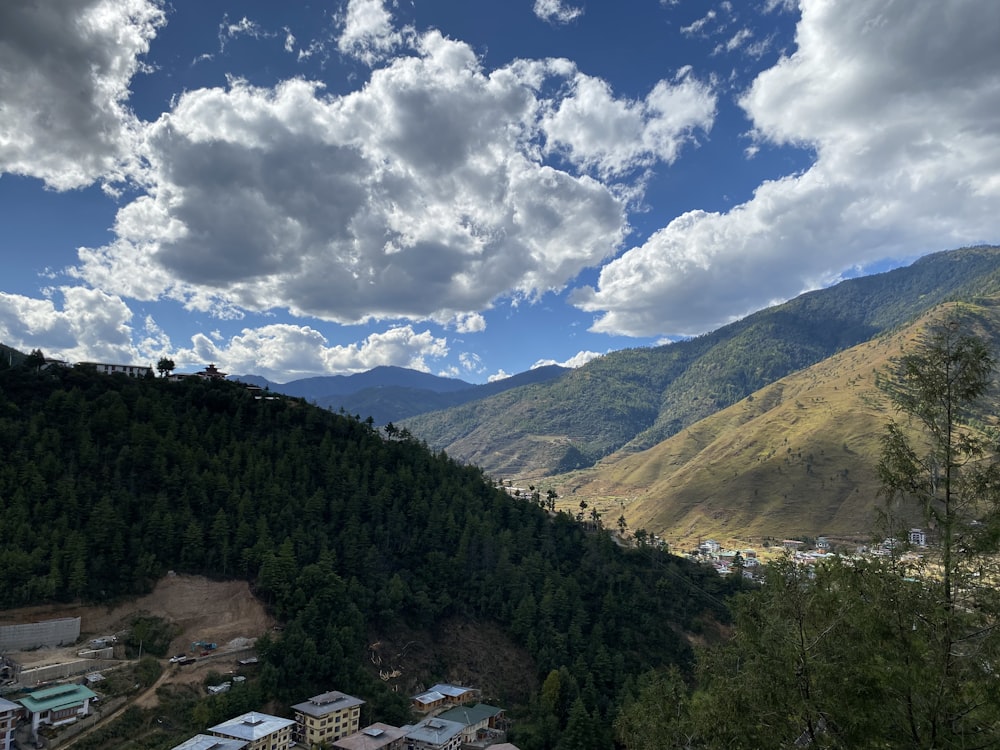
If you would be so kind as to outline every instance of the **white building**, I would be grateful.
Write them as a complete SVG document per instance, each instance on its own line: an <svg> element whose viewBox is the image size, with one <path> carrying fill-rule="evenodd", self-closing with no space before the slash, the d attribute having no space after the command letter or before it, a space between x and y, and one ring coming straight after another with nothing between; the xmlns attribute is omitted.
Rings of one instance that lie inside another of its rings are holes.
<svg viewBox="0 0 1000 750"><path fill-rule="evenodd" d="M257 712L249 712L207 729L213 736L246 741L246 750L285 750L294 746L293 731L295 721Z"/></svg>

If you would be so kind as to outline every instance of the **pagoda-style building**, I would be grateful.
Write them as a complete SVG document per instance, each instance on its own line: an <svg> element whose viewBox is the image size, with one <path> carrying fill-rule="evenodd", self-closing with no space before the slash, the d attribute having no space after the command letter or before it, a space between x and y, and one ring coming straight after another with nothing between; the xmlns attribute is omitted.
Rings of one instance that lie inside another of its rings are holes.
<svg viewBox="0 0 1000 750"><path fill-rule="evenodd" d="M195 373L198 376L207 379L214 379L223 380L227 377L227 373L220 372L213 363L208 365L205 369L199 372Z"/></svg>

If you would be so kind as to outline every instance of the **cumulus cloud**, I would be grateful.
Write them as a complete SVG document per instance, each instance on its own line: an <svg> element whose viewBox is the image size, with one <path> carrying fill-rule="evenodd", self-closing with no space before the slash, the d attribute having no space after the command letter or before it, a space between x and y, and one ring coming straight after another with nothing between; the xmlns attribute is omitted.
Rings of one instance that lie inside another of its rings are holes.
<svg viewBox="0 0 1000 750"><path fill-rule="evenodd" d="M0 171L42 179L50 189L64 190L83 187L102 179L110 181L122 178L133 151L138 123L127 104L130 83L159 27L165 22L160 3L149 0L6 0L0 6Z"/></svg>
<svg viewBox="0 0 1000 750"><path fill-rule="evenodd" d="M796 51L759 75L741 99L758 146L791 145L814 151L816 160L808 170L761 184L750 200L725 213L693 211L681 216L603 268L596 288L579 289L573 300L581 309L602 313L592 330L633 335L701 333L765 305L838 280L840 272L886 258L907 259L929 251L997 238L995 216L1000 190L1000 52L993 30L1000 27L1000 4L961 0L949 4L802 0Z"/></svg>
<svg viewBox="0 0 1000 750"><path fill-rule="evenodd" d="M402 43L403 35L393 27L391 14L385 7L382 0L350 0L342 22L342 31L337 41L338 50L343 54L357 59L369 65L374 65Z"/></svg>
<svg viewBox="0 0 1000 750"><path fill-rule="evenodd" d="M0 292L0 339L6 344L20 350L26 351L38 348L47 356L72 361L138 362L139 351L132 345L131 311L121 299L96 290L79 287L64 287L52 292L52 296L61 300L61 305L49 298L39 299Z"/></svg>
<svg viewBox="0 0 1000 750"><path fill-rule="evenodd" d="M562 153L573 163L584 169L593 169L605 180L660 161L668 164L674 161L685 142L692 140L696 130L709 131L714 119L716 99L709 86L696 80L685 69L671 81L660 80L643 101L616 100L607 82L576 71L571 80L571 94L560 101L543 119L551 150Z"/></svg>
<svg viewBox="0 0 1000 750"><path fill-rule="evenodd" d="M534 369L545 366L557 365L561 367L570 368L578 368L597 358L604 356L601 353L589 351L580 351L575 355L562 362L551 359L542 359L535 362L530 369Z"/></svg>
<svg viewBox="0 0 1000 750"><path fill-rule="evenodd" d="M191 340L191 346L179 349L171 355L179 366L199 367L211 361L230 374L258 374L272 379L279 378L295 379L308 376L357 373L379 366L396 366L429 372L428 360L437 360L448 355L447 341L426 331L418 332L409 326L397 326L380 333L374 333L359 342L343 345L331 345L322 333L307 325L275 324L252 329L248 328L227 340L198 333Z"/></svg>
<svg viewBox="0 0 1000 750"><path fill-rule="evenodd" d="M535 0L533 11L538 18L550 23L566 24L571 22L583 14L582 8L572 6L559 0Z"/></svg>
<svg viewBox="0 0 1000 750"><path fill-rule="evenodd" d="M614 189L586 171L614 174L659 160L671 161L696 128L709 128L714 102L711 92L688 76L658 83L641 103L616 99L602 82L582 75L567 61L518 62L486 74L470 47L431 32L419 38L413 51L374 71L365 88L343 96L327 95L318 83L295 79L265 90L234 79L228 87L187 91L147 132L143 149L148 190L120 209L115 224L116 241L105 247L81 249L75 275L91 284L136 299L174 298L195 309L234 318L243 310L289 309L292 313L345 323L385 320L434 320L465 333L484 329L481 313L500 296L533 297L562 288L584 268L597 266L620 248L627 226L625 205ZM545 157L557 152L567 164L551 165Z"/></svg>
<svg viewBox="0 0 1000 750"><path fill-rule="evenodd" d="M455 330L460 333L470 333L481 332L486 329L486 321L483 315L477 312L471 313L461 313L454 318Z"/></svg>

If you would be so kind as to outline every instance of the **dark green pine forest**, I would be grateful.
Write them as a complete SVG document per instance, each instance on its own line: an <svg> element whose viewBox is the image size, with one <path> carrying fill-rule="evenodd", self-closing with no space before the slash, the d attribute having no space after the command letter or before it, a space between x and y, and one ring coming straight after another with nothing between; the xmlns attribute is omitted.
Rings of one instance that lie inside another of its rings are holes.
<svg viewBox="0 0 1000 750"><path fill-rule="evenodd" d="M611 748L618 710L638 694L639 675L654 667L676 666L679 674L694 674L689 634L709 634L728 621L726 598L739 583L654 549L621 550L606 533L589 531L564 514L552 514L530 501L511 498L477 468L462 465L400 431L390 431L289 398L256 399L240 384L191 378L179 382L100 375L81 367L38 369L33 358L0 366L0 608L48 602L108 602L147 592L168 570L248 581L284 627L259 643L262 666L252 695L260 704L283 705L332 688L364 696L376 721L407 722L406 698L390 691L366 666L366 645L375 634L404 629L430 637L448 617L499 626L534 662L536 682L517 705L506 705L515 718L513 741L523 750ZM443 678L448 664L419 677L428 683Z"/></svg>

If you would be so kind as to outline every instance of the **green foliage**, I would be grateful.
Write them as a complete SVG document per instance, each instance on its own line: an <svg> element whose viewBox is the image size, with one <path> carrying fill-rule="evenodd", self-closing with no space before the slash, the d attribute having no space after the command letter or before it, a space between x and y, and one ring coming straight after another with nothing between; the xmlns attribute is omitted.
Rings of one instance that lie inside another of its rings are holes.
<svg viewBox="0 0 1000 750"><path fill-rule="evenodd" d="M916 503L922 508L938 544L924 557L899 554L907 550L897 545L887 556L823 564L811 572L786 561L770 565L762 588L740 596L734 604L735 635L726 645L708 650L699 657L697 690L690 697L673 682L677 696L667 698L679 711L667 724L647 726L664 747L827 747L987 748L1000 746L1000 694L995 665L1000 663L1000 634L995 627L1000 605L996 590L996 537L991 533L1000 515L1000 485L995 448L970 422L981 415L976 403L992 389L993 358L971 330L972 319L956 318L929 331L883 375L881 385L899 411L920 427L916 435L893 422L888 425L879 472L890 504ZM644 746L630 723L646 715L632 706L649 707L662 698L663 684L644 684L634 705L629 703L619 718L619 735L629 749Z"/></svg>
<svg viewBox="0 0 1000 750"><path fill-rule="evenodd" d="M125 640L126 652L132 657L148 654L162 658L166 656L172 639L178 634L178 626L172 625L162 618L148 615L141 615L136 617L131 621L129 631Z"/></svg>
<svg viewBox="0 0 1000 750"><path fill-rule="evenodd" d="M37 374L16 367L0 373L0 514L9 533L0 552L0 607L78 598L101 601L144 592L168 570L246 578L285 626L280 638L258 641L261 664L255 707L273 699L285 703L336 687L365 696L385 720L407 721L406 702L365 668L370 631L399 624L428 629L454 616L498 622L533 656L540 677L556 669L562 678L558 715L530 705L528 726L542 727L522 750L541 750L568 725L572 703L579 697L588 720L609 726L623 685L651 664L691 664L691 652L681 633L700 617L727 618L723 597L739 583L655 550L622 550L604 533L588 533L564 514L550 515L536 503L509 498L476 468L461 465L409 438L388 439L370 423L332 414L294 399L256 400L237 384L217 381L113 378L80 369L51 368ZM163 622L143 615L131 626L130 648L164 656L173 633ZM232 691L190 709L205 713L245 698Z"/></svg>
<svg viewBox="0 0 1000 750"><path fill-rule="evenodd" d="M620 743L631 750L664 750L687 747L693 736L689 718L689 689L678 669L671 668L666 670L656 670L643 674L640 678L637 696L627 696L625 704L615 720L614 729Z"/></svg>
<svg viewBox="0 0 1000 750"><path fill-rule="evenodd" d="M140 684L144 687L149 687L153 685L162 673L163 668L159 660L151 656L144 656L136 666L136 676Z"/></svg>

